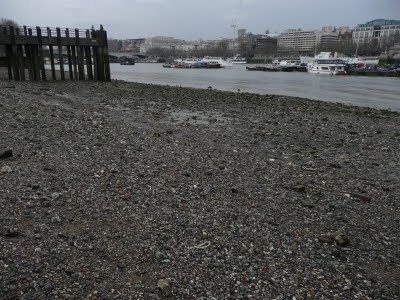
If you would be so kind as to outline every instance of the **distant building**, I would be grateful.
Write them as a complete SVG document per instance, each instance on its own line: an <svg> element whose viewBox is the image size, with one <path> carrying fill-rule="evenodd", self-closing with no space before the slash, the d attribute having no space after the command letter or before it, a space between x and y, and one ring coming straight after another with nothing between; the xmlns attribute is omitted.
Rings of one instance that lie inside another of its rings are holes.
<svg viewBox="0 0 400 300"><path fill-rule="evenodd" d="M255 40L255 54L275 54L277 50L277 38L269 36L270 35L256 35L254 36Z"/></svg>
<svg viewBox="0 0 400 300"><path fill-rule="evenodd" d="M135 39L127 39L122 41L122 47L121 51L126 52L130 52L139 53L141 45L145 42L145 39L143 38L139 38Z"/></svg>
<svg viewBox="0 0 400 300"><path fill-rule="evenodd" d="M316 46L317 38L317 31L311 31L313 30L308 31L299 29L289 29L279 35L277 41L277 47L279 52L293 51L298 52L308 52L312 50Z"/></svg>
<svg viewBox="0 0 400 300"><path fill-rule="evenodd" d="M338 42L351 33L351 30L347 27L338 27L338 28L331 26L325 26L324 28L323 26L321 31L317 32L317 37L316 44L322 47L323 48L335 47L338 43Z"/></svg>
<svg viewBox="0 0 400 300"><path fill-rule="evenodd" d="M116 52L120 51L121 44L121 40L115 39L108 39L108 51L111 52Z"/></svg>
<svg viewBox="0 0 400 300"><path fill-rule="evenodd" d="M188 42L184 40L178 39L172 37L162 36L155 36L157 37L152 37L145 40L145 41L140 47L140 52L145 54L148 50L157 48L162 49L189 51L190 51L196 48L195 47L196 43L192 42Z"/></svg>
<svg viewBox="0 0 400 300"><path fill-rule="evenodd" d="M377 19L364 24L360 24L354 28L352 36L355 43L359 44L366 43L370 41L375 38L381 43L386 39L392 36L400 34L400 20L393 20Z"/></svg>

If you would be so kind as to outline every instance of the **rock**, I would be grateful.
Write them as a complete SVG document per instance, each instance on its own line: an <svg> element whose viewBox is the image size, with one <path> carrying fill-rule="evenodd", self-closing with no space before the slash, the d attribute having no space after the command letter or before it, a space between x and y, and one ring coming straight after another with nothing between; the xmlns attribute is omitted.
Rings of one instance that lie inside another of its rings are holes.
<svg viewBox="0 0 400 300"><path fill-rule="evenodd" d="M330 163L329 165L330 167L339 169L343 167L339 164L337 163Z"/></svg>
<svg viewBox="0 0 400 300"><path fill-rule="evenodd" d="M10 149L6 150L4 152L0 153L0 160L5 159L12 157L13 157L13 151Z"/></svg>
<svg viewBox="0 0 400 300"><path fill-rule="evenodd" d="M158 260L162 260L167 258L167 257L163 252L159 251L158 250L155 254L155 256L157 259Z"/></svg>
<svg viewBox="0 0 400 300"><path fill-rule="evenodd" d="M13 238L17 237L21 235L21 232L16 228L9 228L4 232L3 236L9 238Z"/></svg>
<svg viewBox="0 0 400 300"><path fill-rule="evenodd" d="M301 193L304 193L306 191L306 187L302 185L298 185L292 188L294 191Z"/></svg>
<svg viewBox="0 0 400 300"><path fill-rule="evenodd" d="M12 168L8 166L3 166L0 170L0 174L6 174L12 172Z"/></svg>
<svg viewBox="0 0 400 300"><path fill-rule="evenodd" d="M62 220L60 216L56 214L52 219L52 222L57 223L61 223Z"/></svg>
<svg viewBox="0 0 400 300"><path fill-rule="evenodd" d="M365 195L360 194L356 193L350 193L350 196L354 198L358 201L364 203L369 203L373 200L371 198Z"/></svg>
<svg viewBox="0 0 400 300"><path fill-rule="evenodd" d="M338 231L337 232L325 234L320 236L318 239L319 241L323 243L332 244L336 243L339 246L344 247L350 245L350 241L342 232Z"/></svg>
<svg viewBox="0 0 400 300"><path fill-rule="evenodd" d="M149 300L159 300L160 298L158 295L154 294L148 294L146 298L144 299Z"/></svg>
<svg viewBox="0 0 400 300"><path fill-rule="evenodd" d="M54 200L58 199L62 194L62 193L55 192L51 194L51 199Z"/></svg>
<svg viewBox="0 0 400 300"><path fill-rule="evenodd" d="M161 290L165 292L169 290L170 288L170 284L168 280L166 279L159 279L157 283L157 287Z"/></svg>

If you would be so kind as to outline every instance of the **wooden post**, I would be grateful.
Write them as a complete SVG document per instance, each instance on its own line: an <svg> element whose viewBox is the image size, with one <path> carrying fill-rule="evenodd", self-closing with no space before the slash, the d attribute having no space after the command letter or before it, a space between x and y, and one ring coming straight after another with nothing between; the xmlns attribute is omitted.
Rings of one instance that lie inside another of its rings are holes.
<svg viewBox="0 0 400 300"><path fill-rule="evenodd" d="M36 59L37 55L35 47L35 45L29 45L30 51L30 60L32 68L33 79L34 81L38 80L38 76L39 70L37 65L37 61ZM33 29L29 28L28 31L30 37L33 37L32 30Z"/></svg>
<svg viewBox="0 0 400 300"><path fill-rule="evenodd" d="M51 67L52 79L55 80L56 80L55 66L54 59L54 53L53 46L51 45L49 45L50 61ZM49 41L49 44L53 43L52 42L52 37L51 30L48 26L47 29L47 33Z"/></svg>
<svg viewBox="0 0 400 300"><path fill-rule="evenodd" d="M23 49L22 45L18 44L17 45L17 57L19 62L19 66L20 70L19 69L20 75L20 79L24 81L25 81L25 69L24 64L25 66L24 57ZM20 32L19 28L16 28L16 36L19 37L20 33Z"/></svg>
<svg viewBox="0 0 400 300"><path fill-rule="evenodd" d="M107 81L111 81L110 67L109 60L108 47L107 32L103 30L103 28L101 25L101 30L103 33L104 56L105 72L105 80Z"/></svg>
<svg viewBox="0 0 400 300"><path fill-rule="evenodd" d="M104 71L104 48L103 41L102 30L98 30L96 34L97 38L97 41L99 45L97 50L97 69L98 79L99 81L103 81L105 80Z"/></svg>
<svg viewBox="0 0 400 300"><path fill-rule="evenodd" d="M15 80L19 81L20 79L19 67L17 53L17 49L15 35L15 30L14 26L10 26L9 28L10 32L11 48L10 56L11 60L11 64L13 73L14 80Z"/></svg>
<svg viewBox="0 0 400 300"><path fill-rule="evenodd" d="M65 80L64 65L63 59L62 46L61 36L61 32L59 27L56 28L57 38L58 52L60 68L60 72L61 80Z"/></svg>
<svg viewBox="0 0 400 300"><path fill-rule="evenodd" d="M13 78L12 68L11 63L10 52L9 48L11 47L9 45L5 45L6 56L7 58L7 62L8 76L11 81ZM8 35L7 31L7 27L5 26L3 27L2 28L2 33L6 36Z"/></svg>
<svg viewBox="0 0 400 300"><path fill-rule="evenodd" d="M72 65L71 50L69 34L69 29L67 28L65 29L65 33L67 40L67 45L68 43L67 50L68 62L69 76L70 80L73 80L73 72Z"/></svg>
<svg viewBox="0 0 400 300"><path fill-rule="evenodd" d="M30 45L26 44L24 46L26 57L26 64L28 68L29 81L30 80L34 80L33 75L32 63L31 59L31 50ZM24 35L26 39L28 35L28 31L26 26L23 26L24 30Z"/></svg>
<svg viewBox="0 0 400 300"><path fill-rule="evenodd" d="M43 48L43 44L42 37L41 28L37 26L36 29L37 33L38 45L38 51L39 67L41 71L42 79L42 80L46 81L46 72L44 62Z"/></svg>
<svg viewBox="0 0 400 300"><path fill-rule="evenodd" d="M72 61L74 72L74 79L76 80L78 79L77 62L75 47L76 48L75 46L70 47L73 49L71 49L72 55Z"/></svg>
<svg viewBox="0 0 400 300"><path fill-rule="evenodd" d="M85 54L86 64L87 74L88 80L93 80L93 73L91 55L91 51L90 46L85 46ZM89 39L90 39L90 35L89 30L86 30L86 38Z"/></svg>
<svg viewBox="0 0 400 300"><path fill-rule="evenodd" d="M75 29L75 41L77 53L78 70L79 76L79 80L85 80L84 68L83 63L83 55L82 50L80 46L80 40L79 33L79 29Z"/></svg>
<svg viewBox="0 0 400 300"><path fill-rule="evenodd" d="M98 46L93 46L92 48L93 56L93 60L94 74L94 78L95 80L99 80L98 71ZM92 39L93 39L97 40L97 33L93 28L91 34Z"/></svg>

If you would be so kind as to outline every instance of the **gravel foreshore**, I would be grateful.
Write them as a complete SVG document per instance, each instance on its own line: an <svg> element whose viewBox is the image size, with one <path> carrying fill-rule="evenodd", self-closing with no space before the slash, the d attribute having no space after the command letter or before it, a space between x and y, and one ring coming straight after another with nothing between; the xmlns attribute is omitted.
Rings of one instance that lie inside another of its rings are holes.
<svg viewBox="0 0 400 300"><path fill-rule="evenodd" d="M118 81L107 83L79 82L53 82L41 83L0 81L0 299L318 299L400 299L400 114L396 113L282 96L270 96L129 83Z"/></svg>

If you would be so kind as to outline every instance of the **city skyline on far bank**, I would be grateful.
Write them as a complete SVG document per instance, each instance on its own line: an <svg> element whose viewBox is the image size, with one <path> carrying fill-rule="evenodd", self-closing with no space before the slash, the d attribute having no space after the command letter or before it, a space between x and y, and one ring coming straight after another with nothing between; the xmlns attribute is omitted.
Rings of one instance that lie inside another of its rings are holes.
<svg viewBox="0 0 400 300"><path fill-rule="evenodd" d="M368 20L380 18L389 19L400 19L400 0L369 1L354 0L350 1L339 0L333 1L307 0L302 1L274 0L234 0L204 1L200 3L196 1L170 0L138 0L134 1L118 0L112 2L104 0L98 1L90 1L64 0L54 1L44 0L35 4L36 10L43 12L39 22L37 18L25 1L15 0L11 2L0 0L2 17L10 18L22 25L37 25L88 28L92 25L103 24L109 33L109 37L121 39L134 37L171 36L187 40L208 39L216 39L220 37L233 37L235 29L246 28L252 32L261 33L267 31L279 33L289 28L317 29L327 25L353 27ZM59 11L63 12L60 17Z"/></svg>

